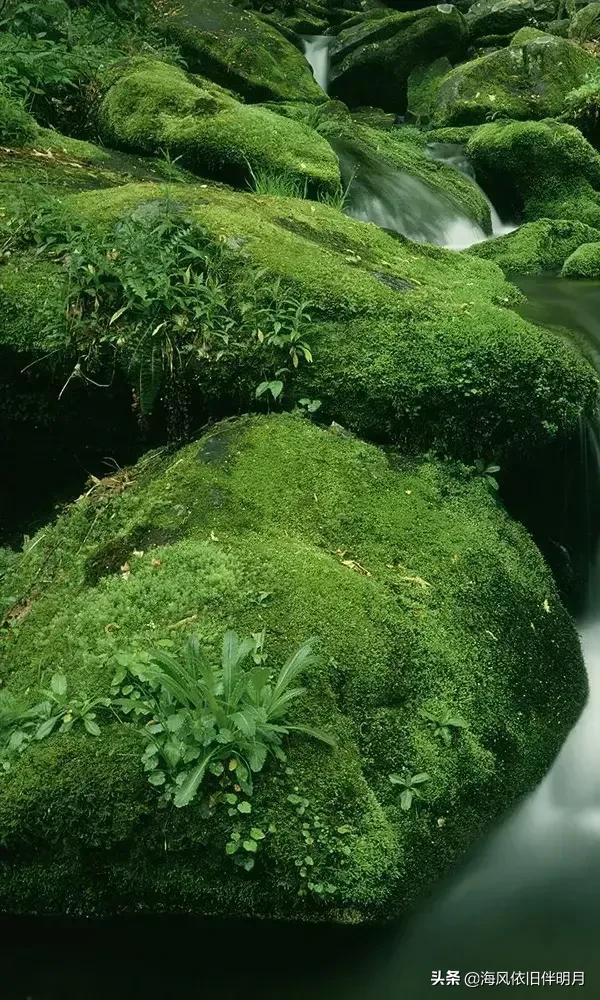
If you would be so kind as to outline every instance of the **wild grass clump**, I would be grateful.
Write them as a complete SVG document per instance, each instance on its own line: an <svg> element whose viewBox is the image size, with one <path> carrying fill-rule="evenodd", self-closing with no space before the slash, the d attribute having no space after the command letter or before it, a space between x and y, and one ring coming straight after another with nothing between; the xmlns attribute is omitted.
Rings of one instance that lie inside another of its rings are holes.
<svg viewBox="0 0 600 1000"><path fill-rule="evenodd" d="M253 168L248 164L250 176L250 189L256 194L269 196L316 200L342 211L344 210L348 202L350 189L354 179L353 175L345 186L341 183L331 188L320 188L313 199L310 191L308 178L302 180L296 176L288 173L274 171L267 168Z"/></svg>

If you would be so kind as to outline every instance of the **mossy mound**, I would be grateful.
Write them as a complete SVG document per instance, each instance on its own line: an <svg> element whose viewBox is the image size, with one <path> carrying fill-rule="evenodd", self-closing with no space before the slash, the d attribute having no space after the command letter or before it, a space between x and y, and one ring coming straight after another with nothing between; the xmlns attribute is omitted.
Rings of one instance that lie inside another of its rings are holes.
<svg viewBox="0 0 600 1000"><path fill-rule="evenodd" d="M544 122L501 122L485 124L471 136L466 149L484 189L493 194L499 207L512 217L523 217L527 222L545 218L575 220L600 229L600 156L577 129L569 125L548 121Z"/></svg>
<svg viewBox="0 0 600 1000"><path fill-rule="evenodd" d="M302 397L321 400L324 419L333 419L374 440L395 442L412 451L433 446L454 455L501 455L515 448L532 450L558 435L573 433L583 412L596 405L597 379L588 363L555 335L527 323L505 306L520 300L518 291L507 284L500 269L490 262L389 236L374 226L352 220L328 205L301 200L246 194L210 185L178 185L174 205L227 251L227 269L237 275L253 267L291 292L312 317L306 332L315 362L299 366L289 386L287 405ZM5 350L48 355L47 330L56 336L65 324L66 273L58 262L43 263L26 253L3 267L0 300L5 322L1 338ZM194 372L193 391L202 412L233 413L253 405L255 388L264 378L261 359L250 338L221 362ZM156 184L131 184L105 191L88 191L62 199L66 220L109 234L139 209L146 214L155 200L164 203L165 189ZM52 364L63 364L66 379L75 363L71 354L52 353Z"/></svg>
<svg viewBox="0 0 600 1000"><path fill-rule="evenodd" d="M577 127L596 148L600 148L600 79L593 79L567 94L562 118Z"/></svg>
<svg viewBox="0 0 600 1000"><path fill-rule="evenodd" d="M597 41L600 39L600 3L595 2L587 5L577 12L572 19L570 33L571 37L580 42Z"/></svg>
<svg viewBox="0 0 600 1000"><path fill-rule="evenodd" d="M510 46L458 66L444 78L437 89L437 110L434 121L437 126L483 123L492 116L523 120L556 116L562 112L565 98L569 91L583 84L587 76L596 70L596 59L573 42L531 29L525 28L515 36Z"/></svg>
<svg viewBox="0 0 600 1000"><path fill-rule="evenodd" d="M600 243L597 239L595 242L589 242L581 246L572 253L565 261L562 270L562 276L570 278L595 279L600 279Z"/></svg>
<svg viewBox="0 0 600 1000"><path fill-rule="evenodd" d="M471 38L484 40L485 36L506 35L516 31L535 19L535 5L534 0L477 0L469 8L466 19Z"/></svg>
<svg viewBox="0 0 600 1000"><path fill-rule="evenodd" d="M5 213L9 211L11 201L26 201L41 207L48 196L91 189L109 188L136 181L163 181L177 184L197 180L195 176L162 159L139 157L100 147L91 143L64 136L57 132L36 127L21 148L9 145L0 149L0 203Z"/></svg>
<svg viewBox="0 0 600 1000"><path fill-rule="evenodd" d="M301 52L276 29L249 11L244 11L220 0L185 0L179 12L168 18L166 30L169 38L179 45L189 72L202 75L252 101L287 100L322 101L326 96L314 80L309 66Z"/></svg>
<svg viewBox="0 0 600 1000"><path fill-rule="evenodd" d="M566 259L582 245L600 237L600 231L575 220L553 220L543 219L538 221L524 224L513 232L473 247L468 252L495 262L508 274L533 274L558 273Z"/></svg>
<svg viewBox="0 0 600 1000"><path fill-rule="evenodd" d="M153 154L165 149L192 170L238 183L248 181L251 171L265 170L284 173L306 182L314 188L330 189L339 183L339 171L336 158L326 141L307 126L260 108L243 105L225 90L197 76L191 76L177 67L151 59L136 59L111 67L106 77L106 92L99 111L99 125L104 141L119 148Z"/></svg>
<svg viewBox="0 0 600 1000"><path fill-rule="evenodd" d="M418 66L427 64L444 55L451 59L461 54L466 44L467 31L464 19L454 6L444 4L415 11L395 14L384 8L366 12L355 19L355 23L345 28L337 35L331 50L330 92L352 105L373 104L397 112L405 111L407 104L407 81L412 71Z"/></svg>
<svg viewBox="0 0 600 1000"><path fill-rule="evenodd" d="M251 816L232 816L205 798L181 810L161 810L140 758L145 743L139 727L102 715L99 737L75 730L31 744L1 779L0 807L0 907L4 912L92 914L134 911L358 921L394 916L424 894L496 817L541 779L582 707L587 687L577 637L548 570L524 529L509 520L484 480L461 467L393 461L375 448L290 416L231 421L175 454L151 454L126 475L100 484L36 537L21 558L5 567L3 606L12 625L2 632L4 691L30 701L57 664L67 674L70 697L107 695L114 670L113 653L171 643L177 648L191 631L214 654L228 626L244 635L266 629L267 666L276 668L295 645L315 634L323 661L309 673L297 717L329 729L339 740L335 750L299 735L286 739L287 764L272 762L256 777ZM224 848L232 833L248 835L251 826L267 831L250 874L233 865ZM429 774L421 807L404 810L389 774L404 770ZM461 714L467 724L444 744L420 713Z"/></svg>

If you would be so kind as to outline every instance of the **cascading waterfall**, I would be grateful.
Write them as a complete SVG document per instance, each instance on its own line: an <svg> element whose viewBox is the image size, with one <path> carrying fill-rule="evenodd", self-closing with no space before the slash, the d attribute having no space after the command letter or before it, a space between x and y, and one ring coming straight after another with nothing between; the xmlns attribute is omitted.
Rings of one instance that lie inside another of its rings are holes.
<svg viewBox="0 0 600 1000"><path fill-rule="evenodd" d="M359 220L372 222L387 230L399 233L417 242L435 244L458 250L485 240L489 237L479 225L460 212L448 198L423 181L380 160L374 155L347 142L331 142L339 158L344 183L350 187L346 209L347 214Z"/></svg>
<svg viewBox="0 0 600 1000"><path fill-rule="evenodd" d="M465 153L464 147L458 144L440 143L430 143L427 149L433 158L450 166L467 176L479 189L490 207L492 227L492 236L502 236L514 231L518 227L516 223L502 221L498 212L490 199L477 182L475 172ZM473 240L469 245L486 240L488 236L484 234L482 239Z"/></svg>
<svg viewBox="0 0 600 1000"><path fill-rule="evenodd" d="M303 40L304 54L312 69L315 80L321 87L325 93L327 93L329 80L329 53L332 40L331 36L321 35L314 36L305 36Z"/></svg>

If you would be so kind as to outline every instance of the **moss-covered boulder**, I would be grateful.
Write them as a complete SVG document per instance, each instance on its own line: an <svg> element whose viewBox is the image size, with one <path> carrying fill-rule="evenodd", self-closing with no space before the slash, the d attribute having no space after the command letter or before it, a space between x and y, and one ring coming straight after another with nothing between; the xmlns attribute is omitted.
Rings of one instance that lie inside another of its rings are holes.
<svg viewBox="0 0 600 1000"><path fill-rule="evenodd" d="M313 77L309 66L301 51L278 31L250 11L245 11L222 0L187 0L168 18L165 29L168 35L180 47L188 69L240 94L249 101L286 100L323 101L325 96Z"/></svg>
<svg viewBox="0 0 600 1000"><path fill-rule="evenodd" d="M570 36L580 42L596 41L600 40L600 3L595 2L587 5L578 11L571 20Z"/></svg>
<svg viewBox="0 0 600 1000"><path fill-rule="evenodd" d="M526 223L513 232L482 243L470 249L469 253L495 262L508 274L531 274L558 273L566 259L584 243L588 243L600 237L600 231L575 220L556 220L542 219L536 222Z"/></svg>
<svg viewBox="0 0 600 1000"><path fill-rule="evenodd" d="M463 16L451 5L441 4L436 6L405 13L391 13L386 9L376 9L356 18L355 22L337 35L331 49L330 92L353 105L375 105L398 112L405 110L407 102L407 80L417 66L429 64L442 55L452 59L461 54L466 44L467 31Z"/></svg>
<svg viewBox="0 0 600 1000"><path fill-rule="evenodd" d="M153 155L164 149L192 170L238 183L248 179L251 171L280 172L306 182L314 189L335 188L339 181L339 171L336 158L327 142L307 126L264 109L243 105L224 89L197 76L191 76L178 67L150 59L139 58L113 66L108 72L105 83L106 91L99 110L99 125L104 141L119 148Z"/></svg>
<svg viewBox="0 0 600 1000"><path fill-rule="evenodd" d="M570 92L566 98L562 118L579 129L597 149L600 145L600 79L592 78L586 83Z"/></svg>
<svg viewBox="0 0 600 1000"><path fill-rule="evenodd" d="M576 249L565 261L561 272L563 277L600 280L600 243L597 239L595 242L588 242Z"/></svg>
<svg viewBox="0 0 600 1000"><path fill-rule="evenodd" d="M505 35L516 31L534 20L536 11L534 0L477 0L470 7L466 17L469 33L472 39L482 39L486 36Z"/></svg>
<svg viewBox="0 0 600 1000"><path fill-rule="evenodd" d="M467 151L483 186L510 215L532 221L545 218L576 220L600 229L600 156L577 129L569 125L549 122L494 122L483 126L469 137Z"/></svg>
<svg viewBox="0 0 600 1000"><path fill-rule="evenodd" d="M480 57L454 68L439 85L437 92L437 108L435 123L440 126L479 123L498 116L514 119L539 119L559 115L562 111L565 98L569 91L584 83L587 76L595 71L597 64L594 57L573 42L532 29L525 28L515 36L510 46Z"/></svg>
<svg viewBox="0 0 600 1000"><path fill-rule="evenodd" d="M286 763L272 759L256 778L250 816L220 801L223 782L210 776L197 799L186 808L162 810L141 758L146 742L140 722L117 722L110 711L97 709L98 736L76 724L69 733L34 741L0 777L0 908L3 912L92 914L134 911L358 921L393 916L419 898L502 812L541 779L582 707L587 687L575 630L559 599L552 577L525 531L506 516L484 479L461 467L393 460L375 448L289 416L230 421L177 453L150 454L136 468L99 484L34 539L22 556L5 567L2 608L9 626L2 631L3 704L32 703L58 664L67 679L69 699L109 696L115 653L181 645L191 632L214 657L227 627L246 635L266 630L266 667L275 670L296 645L316 635L322 662L312 667L294 718L327 729L338 739L335 750L299 734L285 740ZM403 808L390 773L427 773L418 807ZM225 849L232 838L249 839L256 827L255 866L247 873ZM432 719L461 716L465 723L444 741Z"/></svg>
<svg viewBox="0 0 600 1000"><path fill-rule="evenodd" d="M515 449L535 449L557 436L573 434L583 413L595 405L598 382L589 364L556 336L526 322L506 307L520 298L494 263L389 236L375 226L351 220L331 206L302 200L247 194L207 185L181 185L167 194L184 221L201 227L203 235L223 248L222 279L259 272L268 323L277 319L282 287L292 304L311 317L300 329L311 349L313 362L300 364L288 381L284 402L289 406L300 398L321 399L321 414L377 441L392 441L411 451L432 446L455 455L499 457ZM0 305L3 315L2 342L4 350L47 358L51 342L70 344L66 327L67 261L44 261L26 250L3 267L0 284ZM191 389L202 417L211 412L232 413L255 405L255 389L264 379L264 359L250 333L217 363L194 367ZM102 234L110 249L124 222L139 226L152 219L152 203L165 204L165 189L159 184L139 183L102 191L86 191L62 199L66 222ZM66 381L77 358L66 348L52 352L52 365L62 364ZM108 371L96 370L95 382L108 383L121 356L118 343ZM126 327L120 340L125 358L129 341Z"/></svg>

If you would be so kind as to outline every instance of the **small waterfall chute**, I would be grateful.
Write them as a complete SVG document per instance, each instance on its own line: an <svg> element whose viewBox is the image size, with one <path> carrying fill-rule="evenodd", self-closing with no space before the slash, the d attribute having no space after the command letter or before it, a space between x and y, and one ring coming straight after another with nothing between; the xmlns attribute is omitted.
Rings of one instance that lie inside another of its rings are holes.
<svg viewBox="0 0 600 1000"><path fill-rule="evenodd" d="M328 90L331 36L321 35L305 36L303 40L304 55L312 69L314 78L326 94Z"/></svg>
<svg viewBox="0 0 600 1000"><path fill-rule="evenodd" d="M372 222L384 229L398 233L416 242L434 244L459 250L486 239L486 233L477 223L462 213L445 194L419 178L397 168L362 148L349 142L332 142L338 156L344 181L350 188L345 212L358 220Z"/></svg>

